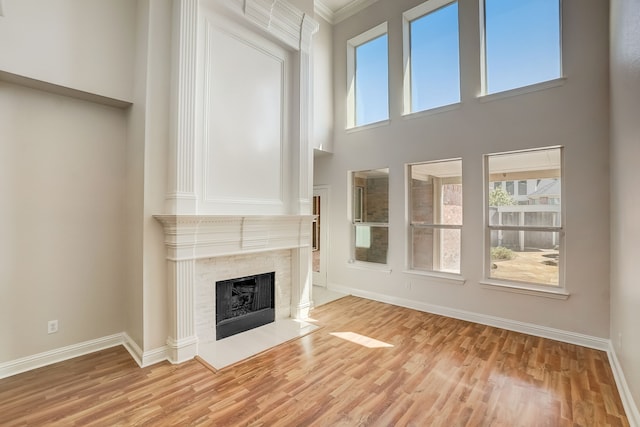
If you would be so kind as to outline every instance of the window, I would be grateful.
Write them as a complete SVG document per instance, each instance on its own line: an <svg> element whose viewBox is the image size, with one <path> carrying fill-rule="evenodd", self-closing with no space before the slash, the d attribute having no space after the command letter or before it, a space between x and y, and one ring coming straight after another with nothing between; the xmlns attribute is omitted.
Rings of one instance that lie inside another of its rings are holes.
<svg viewBox="0 0 640 427"><path fill-rule="evenodd" d="M404 13L404 61L405 67L404 110L405 114L426 110L460 102L460 75L459 52L458 17L458 2L449 0L430 0Z"/></svg>
<svg viewBox="0 0 640 427"><path fill-rule="evenodd" d="M351 176L352 186L352 209L353 243L353 260L357 261L383 264L387 264L388 238L388 212L389 174L388 169L381 169L352 172Z"/></svg>
<svg viewBox="0 0 640 427"><path fill-rule="evenodd" d="M509 195L513 196L514 194L514 182L512 181L507 181L506 184L506 190Z"/></svg>
<svg viewBox="0 0 640 427"><path fill-rule="evenodd" d="M490 94L552 80L561 77L561 31L560 0L484 0L484 86L483 93Z"/></svg>
<svg viewBox="0 0 640 427"><path fill-rule="evenodd" d="M347 127L352 128L386 120L389 116L388 73L388 47L387 26L386 22L348 41L347 46L347 73L348 89L347 101L348 105L347 122Z"/></svg>
<svg viewBox="0 0 640 427"><path fill-rule="evenodd" d="M561 274L563 259L563 214L561 201L562 179L562 149L557 147L526 151L486 155L487 185L488 191L486 212L487 224L487 233L486 242L489 253L487 271L488 278L502 281L561 287L562 283ZM519 194L527 203L516 202L513 196L494 185L496 181L515 179L532 183L528 188L527 194Z"/></svg>
<svg viewBox="0 0 640 427"><path fill-rule="evenodd" d="M527 181L525 180L521 180L519 181L518 182L518 195L526 195L527 193Z"/></svg>
<svg viewBox="0 0 640 427"><path fill-rule="evenodd" d="M409 199L410 239L410 269L417 270L443 272L460 274L461 235L463 210L462 205L462 161L458 159L425 163L412 164L408 166L408 172L410 195Z"/></svg>

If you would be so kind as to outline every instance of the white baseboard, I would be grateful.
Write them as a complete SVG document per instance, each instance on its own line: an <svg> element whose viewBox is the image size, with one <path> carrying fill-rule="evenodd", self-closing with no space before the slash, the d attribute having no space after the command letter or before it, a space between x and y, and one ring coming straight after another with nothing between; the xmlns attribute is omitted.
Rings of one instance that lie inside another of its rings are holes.
<svg viewBox="0 0 640 427"><path fill-rule="evenodd" d="M0 363L0 379L15 375L24 372L94 352L102 350L123 344L123 334L119 333L113 335L72 345L25 357L8 362Z"/></svg>
<svg viewBox="0 0 640 427"><path fill-rule="evenodd" d="M169 360L169 355L167 346L165 346L152 350L143 352L142 363L141 367L146 367L160 362Z"/></svg>
<svg viewBox="0 0 640 427"><path fill-rule="evenodd" d="M609 349L607 351L609 360L620 396L629 422L631 427L640 427L640 413L629 388L623 371L616 354L614 347L610 341Z"/></svg>
<svg viewBox="0 0 640 427"><path fill-rule="evenodd" d="M168 355L166 347L143 352L134 340L133 341L125 331L117 334L64 347L6 362L0 364L0 379L84 355L120 345L124 346L125 348L140 367L145 367L168 359Z"/></svg>
<svg viewBox="0 0 640 427"><path fill-rule="evenodd" d="M168 354L166 346L161 347L150 351L143 351L133 339L125 332L123 332L123 346L125 347L132 357L140 367L146 367L163 361L168 360Z"/></svg>
<svg viewBox="0 0 640 427"><path fill-rule="evenodd" d="M595 337L578 333L508 319L461 310L411 300L332 284L329 289L361 297L430 313L500 328L577 345L604 351L609 351L609 339Z"/></svg>
<svg viewBox="0 0 640 427"><path fill-rule="evenodd" d="M143 355L143 351L133 339L125 332L122 333L123 342L122 344L139 366L142 367L143 365L142 361Z"/></svg>

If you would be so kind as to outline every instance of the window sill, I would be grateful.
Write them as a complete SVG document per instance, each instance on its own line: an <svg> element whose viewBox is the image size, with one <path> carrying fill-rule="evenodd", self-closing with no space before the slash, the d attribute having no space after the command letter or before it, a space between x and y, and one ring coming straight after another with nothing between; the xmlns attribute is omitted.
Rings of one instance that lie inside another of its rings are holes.
<svg viewBox="0 0 640 427"><path fill-rule="evenodd" d="M561 288L555 289L547 289L533 285L519 284L515 283L490 280L483 280L479 282L484 288L492 290L510 292L555 299L565 300L569 298L570 294L566 290Z"/></svg>
<svg viewBox="0 0 640 427"><path fill-rule="evenodd" d="M368 262L352 260L347 261L347 267L356 269L372 271L376 271L388 274L392 272L391 268L386 264L380 264Z"/></svg>
<svg viewBox="0 0 640 427"><path fill-rule="evenodd" d="M437 279L448 284L463 285L466 283L466 279L458 274L452 273L430 271L414 270L406 270L402 273L420 276L427 278L432 278Z"/></svg>
<svg viewBox="0 0 640 427"><path fill-rule="evenodd" d="M526 86L489 94L478 95L478 100L481 102L488 102L528 93L535 92L564 85L567 79L566 77L561 77L559 78Z"/></svg>
<svg viewBox="0 0 640 427"><path fill-rule="evenodd" d="M347 128L346 131L348 133L352 133L366 130L379 127L385 126L389 124L391 120L387 119L380 121L371 123Z"/></svg>
<svg viewBox="0 0 640 427"><path fill-rule="evenodd" d="M460 102L456 102L458 103L449 104L425 110L418 111L414 112L410 112L403 115L403 119L409 120L411 119L424 117L454 110L458 109L463 104Z"/></svg>

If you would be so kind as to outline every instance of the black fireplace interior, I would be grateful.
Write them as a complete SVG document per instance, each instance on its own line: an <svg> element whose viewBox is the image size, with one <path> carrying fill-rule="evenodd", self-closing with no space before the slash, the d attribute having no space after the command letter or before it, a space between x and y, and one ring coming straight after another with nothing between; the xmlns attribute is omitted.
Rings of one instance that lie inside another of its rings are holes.
<svg viewBox="0 0 640 427"><path fill-rule="evenodd" d="M261 274L216 282L216 341L272 322L275 318L274 292L275 286L275 272Z"/></svg>

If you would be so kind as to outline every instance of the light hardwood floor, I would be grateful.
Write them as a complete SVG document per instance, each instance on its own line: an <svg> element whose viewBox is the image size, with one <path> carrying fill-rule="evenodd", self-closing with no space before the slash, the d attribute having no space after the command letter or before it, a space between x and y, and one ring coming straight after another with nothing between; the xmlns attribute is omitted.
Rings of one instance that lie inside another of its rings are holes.
<svg viewBox="0 0 640 427"><path fill-rule="evenodd" d="M605 352L429 314L353 297L346 297L313 310L312 316L322 328L313 333L216 373L195 360L176 366L164 363L140 369L121 346L0 380L0 425L111 426L115 425L326 426L628 426ZM349 340L331 334L343 332Z"/></svg>

